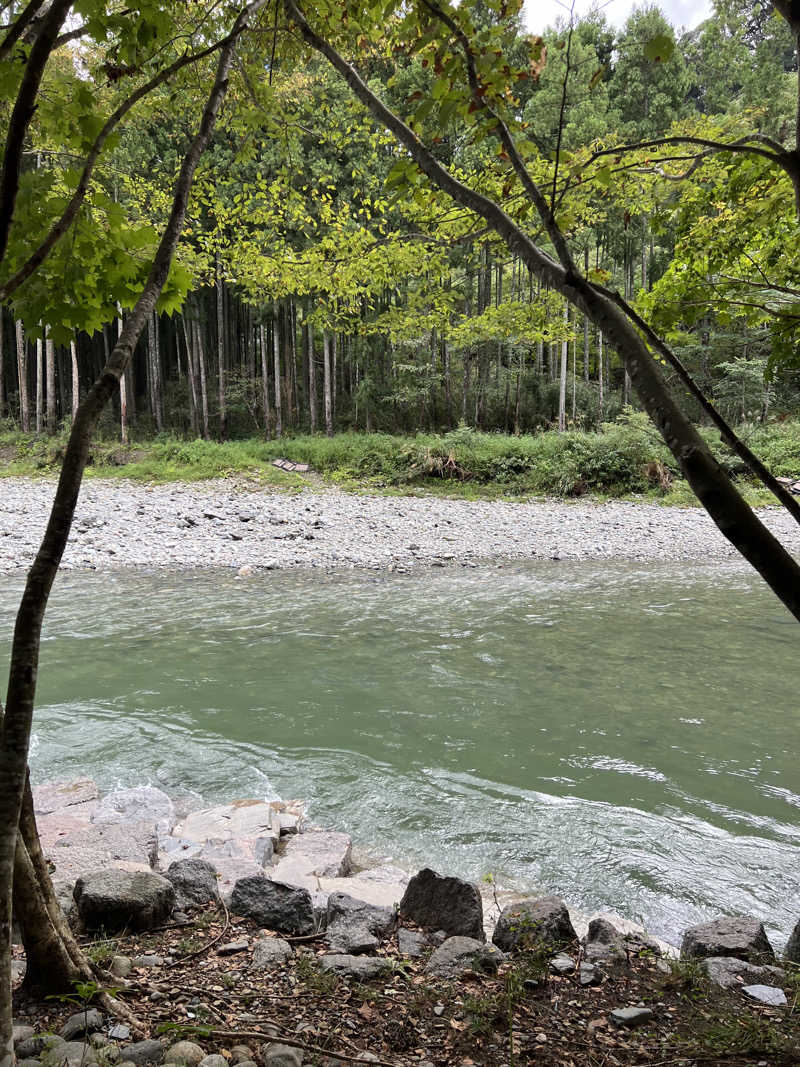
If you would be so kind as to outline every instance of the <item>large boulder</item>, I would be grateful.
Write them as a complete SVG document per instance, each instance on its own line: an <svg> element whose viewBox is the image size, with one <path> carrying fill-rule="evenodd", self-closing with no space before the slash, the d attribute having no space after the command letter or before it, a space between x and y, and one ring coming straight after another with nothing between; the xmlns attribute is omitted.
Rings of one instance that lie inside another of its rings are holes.
<svg viewBox="0 0 800 1067"><path fill-rule="evenodd" d="M87 930L104 930L111 933L127 929L133 931L147 930L164 922L170 914L174 905L175 895L172 884L162 876L151 872L128 872L117 870L106 870L92 873L78 879L74 891L74 897L81 920Z"/></svg>
<svg viewBox="0 0 800 1067"><path fill-rule="evenodd" d="M482 899L477 886L455 877L442 876L430 869L424 868L411 878L400 903L400 914L421 927L444 931L447 935L469 937L484 942Z"/></svg>
<svg viewBox="0 0 800 1067"><path fill-rule="evenodd" d="M488 974L495 974L499 965L507 956L496 947L470 937L455 936L447 939L433 952L425 968L425 973L439 977L455 977L467 971L475 971Z"/></svg>
<svg viewBox="0 0 800 1067"><path fill-rule="evenodd" d="M505 906L499 918L492 939L496 946L506 952L522 947L555 951L562 946L577 939L566 905L562 899L554 896L548 896L540 899L522 901Z"/></svg>
<svg viewBox="0 0 800 1067"><path fill-rule="evenodd" d="M216 871L209 862L199 859L180 859L170 864L165 876L171 883L175 891L175 906L181 910L218 902L219 896Z"/></svg>
<svg viewBox="0 0 800 1067"><path fill-rule="evenodd" d="M168 833L175 822L175 809L172 801L168 795L158 788L147 786L141 786L113 791L101 799L90 820L96 824L121 824L147 822L157 829L158 833Z"/></svg>
<svg viewBox="0 0 800 1067"><path fill-rule="evenodd" d="M685 932L681 948L681 957L686 958L697 958L730 956L751 962L758 962L774 959L774 952L768 940L762 923L755 918L747 916L730 916L716 919L709 922L693 926Z"/></svg>
<svg viewBox="0 0 800 1067"><path fill-rule="evenodd" d="M396 924L396 915L392 909L372 905L356 899L343 892L334 892L328 897L327 916L326 941L331 951L337 953L354 954L373 951L378 947L381 940L391 933Z"/></svg>
<svg viewBox="0 0 800 1067"><path fill-rule="evenodd" d="M236 882L231 897L230 908L233 913L252 919L262 927L282 933L301 936L313 933L315 928L313 906L310 893L305 889L270 880L262 875L244 877Z"/></svg>
<svg viewBox="0 0 800 1067"><path fill-rule="evenodd" d="M790 937L785 949L784 955L787 960L794 963L800 964L800 921L797 922Z"/></svg>

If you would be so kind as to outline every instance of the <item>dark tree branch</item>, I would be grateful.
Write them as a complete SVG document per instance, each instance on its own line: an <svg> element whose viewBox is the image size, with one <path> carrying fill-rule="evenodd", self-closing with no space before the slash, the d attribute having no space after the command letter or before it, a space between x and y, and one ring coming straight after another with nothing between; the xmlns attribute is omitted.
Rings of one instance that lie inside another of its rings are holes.
<svg viewBox="0 0 800 1067"><path fill-rule="evenodd" d="M443 191L484 218L526 266L594 322L618 352L645 407L675 457L686 479L722 533L762 576L794 616L800 621L800 566L766 528L742 498L699 435L673 399L656 361L634 325L614 302L593 288L583 277L563 267L532 242L498 204L459 181L439 163L417 135L372 92L351 64L325 39L315 32L295 0L285 0L286 11L309 45L326 57L376 119L394 134L423 173Z"/></svg>
<svg viewBox="0 0 800 1067"><path fill-rule="evenodd" d="M35 110L36 101L42 76L56 39L73 0L55 0L42 21L42 25L31 50L9 123L0 178L0 264L5 256L19 185L21 163L24 141Z"/></svg>
<svg viewBox="0 0 800 1067"><path fill-rule="evenodd" d="M16 19L9 27L5 37L0 44L0 62L7 58L16 42L20 40L37 15L45 0L31 0Z"/></svg>
<svg viewBox="0 0 800 1067"><path fill-rule="evenodd" d="M98 134L85 160L84 167L77 186L65 210L38 247L16 273L0 286L0 303L5 302L12 293L38 269L73 222L85 198L97 161L108 138L117 125L133 106L184 67L208 57L226 44L230 38L226 38L197 53L181 57L131 94L110 116Z"/></svg>

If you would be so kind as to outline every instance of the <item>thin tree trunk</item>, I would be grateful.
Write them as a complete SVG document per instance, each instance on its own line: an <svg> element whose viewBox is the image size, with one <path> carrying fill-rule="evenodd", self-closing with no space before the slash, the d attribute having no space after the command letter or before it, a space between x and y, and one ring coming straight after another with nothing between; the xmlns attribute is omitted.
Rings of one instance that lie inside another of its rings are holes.
<svg viewBox="0 0 800 1067"><path fill-rule="evenodd" d="M200 384L200 392L202 419L202 435L205 440L210 440L210 428L206 368L206 363L201 331L199 322L193 320L192 325L198 364Z"/></svg>
<svg viewBox="0 0 800 1067"><path fill-rule="evenodd" d="M5 367L4 351L3 318L2 309L0 306L0 420L4 419L6 411L5 383L4 379Z"/></svg>
<svg viewBox="0 0 800 1067"><path fill-rule="evenodd" d="M325 430L328 437L333 437L332 405L331 382L331 363L330 340L327 331L323 331L323 383Z"/></svg>
<svg viewBox="0 0 800 1067"><path fill-rule="evenodd" d="M46 406L46 418L47 432L51 435L55 434L57 417L56 404L55 359L54 345L52 339L48 336L45 342L45 357L47 393Z"/></svg>
<svg viewBox="0 0 800 1067"><path fill-rule="evenodd" d="M198 406L194 360L194 353L186 323L185 315L181 315L180 320L186 354L187 377L189 389L191 433L195 437L199 436ZM177 343L177 332L176 334L176 345Z"/></svg>
<svg viewBox="0 0 800 1067"><path fill-rule="evenodd" d="M75 340L71 338L70 343L72 395L71 397L72 413L72 420L76 415L80 401L79 392L79 374L77 354L77 348Z"/></svg>
<svg viewBox="0 0 800 1067"><path fill-rule="evenodd" d="M277 438L281 438L283 434L281 377L280 342L279 319L279 304L276 298L273 303L272 337L273 344L274 383L275 405L275 432Z"/></svg>
<svg viewBox="0 0 800 1067"><path fill-rule="evenodd" d="M560 379L559 398L558 421L558 429L560 433L566 431L566 391L568 360L568 340L566 334L568 328L569 318L569 305L565 305L564 312L564 323L565 335L562 341L561 348Z"/></svg>
<svg viewBox="0 0 800 1067"><path fill-rule="evenodd" d="M603 354L603 335L602 330L599 330L597 336L597 353L598 369L599 399L599 420L601 424L604 417L604 377Z"/></svg>
<svg viewBox="0 0 800 1067"><path fill-rule="evenodd" d="M36 396L35 423L37 435L41 434L43 426L43 390L44 386L43 371L43 343L41 338L37 338L35 345Z"/></svg>
<svg viewBox="0 0 800 1067"><path fill-rule="evenodd" d="M272 437L272 424L269 389L268 360L266 337L266 330L263 322L259 324L259 335L261 366L262 394L262 402L264 414L264 427L267 438Z"/></svg>
<svg viewBox="0 0 800 1067"><path fill-rule="evenodd" d="M312 433L316 433L318 428L317 390L316 369L314 327L309 320L307 324L308 342L308 376L310 429Z"/></svg>
<svg viewBox="0 0 800 1067"><path fill-rule="evenodd" d="M216 258L216 299L217 321L217 359L218 381L219 417L219 439L224 442L227 438L227 417L225 367L225 321L224 298L221 259L218 252Z"/></svg>

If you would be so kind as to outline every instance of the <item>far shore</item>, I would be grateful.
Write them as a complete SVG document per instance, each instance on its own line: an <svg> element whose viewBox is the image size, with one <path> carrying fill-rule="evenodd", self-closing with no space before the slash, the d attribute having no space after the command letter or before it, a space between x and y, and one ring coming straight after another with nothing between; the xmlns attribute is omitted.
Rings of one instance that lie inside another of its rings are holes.
<svg viewBox="0 0 800 1067"><path fill-rule="evenodd" d="M359 568L400 571L416 566L474 566L499 560L614 560L647 563L693 561L735 561L741 559L703 510L624 501L550 500L520 502L459 500L434 497L365 495L333 489L305 489L290 494L236 480L151 485L93 479L84 484L64 564L67 569L109 570L130 567L181 569L216 567L237 569L246 574L263 570ZM0 481L0 573L14 573L28 568L41 538L54 492L54 481L11 477ZM800 555L800 528L782 508L764 508L758 514L789 551Z"/></svg>

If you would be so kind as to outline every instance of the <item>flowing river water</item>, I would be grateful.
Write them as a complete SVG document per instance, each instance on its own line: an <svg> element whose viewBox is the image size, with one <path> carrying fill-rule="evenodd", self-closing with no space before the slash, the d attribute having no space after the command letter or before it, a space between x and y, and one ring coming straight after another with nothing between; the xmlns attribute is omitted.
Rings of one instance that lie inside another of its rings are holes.
<svg viewBox="0 0 800 1067"><path fill-rule="evenodd" d="M314 822L348 831L369 855L412 869L424 864L474 879L490 875L504 888L560 893L579 908L616 910L675 942L687 924L723 912L747 912L763 918L779 947L800 915L800 770L797 756L798 686L797 624L751 573L726 565L557 564L550 563L422 570L409 574L272 572L241 580L228 571L69 573L58 580L46 626L31 765L35 780L92 775L101 787L153 783L176 795L193 790L212 802L246 795L304 797ZM4 578L0 585L0 651L6 661L20 579Z"/></svg>

